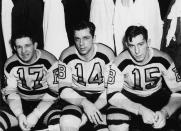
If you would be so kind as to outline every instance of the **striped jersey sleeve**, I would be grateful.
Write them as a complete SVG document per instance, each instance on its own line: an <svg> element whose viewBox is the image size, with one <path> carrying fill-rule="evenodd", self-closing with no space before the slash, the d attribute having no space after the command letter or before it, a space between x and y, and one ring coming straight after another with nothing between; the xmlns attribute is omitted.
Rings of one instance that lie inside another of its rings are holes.
<svg viewBox="0 0 181 131"><path fill-rule="evenodd" d="M109 71L109 73L107 83L108 88L107 89L107 98L108 100L116 93L121 91L123 87L123 83L124 79L123 75L120 70L119 70L115 64L112 64L107 67Z"/></svg>

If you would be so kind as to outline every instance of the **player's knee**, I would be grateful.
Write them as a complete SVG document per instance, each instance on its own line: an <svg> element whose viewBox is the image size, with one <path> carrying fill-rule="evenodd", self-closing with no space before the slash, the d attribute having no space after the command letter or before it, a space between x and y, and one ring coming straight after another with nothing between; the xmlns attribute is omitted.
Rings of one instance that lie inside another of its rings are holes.
<svg viewBox="0 0 181 131"><path fill-rule="evenodd" d="M128 113L123 111L124 112L120 112L116 113L118 112L113 112L107 115L108 130L109 129L111 131L128 131L129 129L130 117Z"/></svg>
<svg viewBox="0 0 181 131"><path fill-rule="evenodd" d="M109 131L108 128L107 124L101 124L99 125L95 125L94 128L96 131Z"/></svg>
<svg viewBox="0 0 181 131"><path fill-rule="evenodd" d="M108 127L109 131L129 131L129 124L125 123L124 124L116 125L109 125Z"/></svg>
<svg viewBox="0 0 181 131"><path fill-rule="evenodd" d="M129 123L130 121L130 119L128 115L124 114L120 114L114 113L116 114L108 114L107 116L107 120L109 125L116 125L120 124Z"/></svg>
<svg viewBox="0 0 181 131"><path fill-rule="evenodd" d="M130 121L130 112L127 111L116 107L111 106L110 108L109 106L107 117L107 121L108 125L118 125L126 123L129 123Z"/></svg>
<svg viewBox="0 0 181 131"><path fill-rule="evenodd" d="M55 111L57 110L52 110L54 111L48 112L50 113L46 115L43 122L44 122L45 125L54 125L59 124L60 117L60 113L61 113L59 110Z"/></svg>
<svg viewBox="0 0 181 131"><path fill-rule="evenodd" d="M60 122L60 127L63 127L69 129L67 128L72 128L79 129L81 123L81 119L75 116L71 115L63 115L62 117L61 115Z"/></svg>
<svg viewBox="0 0 181 131"><path fill-rule="evenodd" d="M13 126L18 124L17 121L17 119L13 116L3 111L1 111L0 114L0 126L1 130L6 130Z"/></svg>

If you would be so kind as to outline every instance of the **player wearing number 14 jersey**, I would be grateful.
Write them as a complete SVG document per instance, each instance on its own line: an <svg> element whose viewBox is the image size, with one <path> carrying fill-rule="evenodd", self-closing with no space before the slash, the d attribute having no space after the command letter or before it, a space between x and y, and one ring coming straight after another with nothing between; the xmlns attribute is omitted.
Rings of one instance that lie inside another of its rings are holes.
<svg viewBox="0 0 181 131"><path fill-rule="evenodd" d="M101 110L106 104L105 78L104 75L105 71L105 67L108 63L114 59L114 54L112 50L108 47L102 44L94 43L94 34L95 28L94 24L90 22L83 21L77 25L74 30L74 34L75 46L70 47L64 50L60 58L63 62L67 64L71 71L72 77L72 88L64 88L61 93L60 97L69 103L64 109L60 121L61 131L78 131L80 127L83 120L82 117L87 119L91 122L95 124L97 130L101 129L107 131L106 123L103 120L103 116Z"/></svg>
<svg viewBox="0 0 181 131"><path fill-rule="evenodd" d="M173 93L181 90L181 79L177 71L173 62L169 56L163 52L149 47L149 42L147 34L147 30L142 26L130 26L127 30L125 34L125 42L127 49L118 56L110 67L110 71L108 79L108 101L112 106L109 110L108 120L109 126L110 131L128 131L130 126L134 125L138 126L140 122L144 130L148 130L154 128L164 128L166 119L180 106L180 94ZM141 119L133 119L136 118L140 118L136 116L141 116ZM141 120L139 121L133 121L134 120Z"/></svg>
<svg viewBox="0 0 181 131"><path fill-rule="evenodd" d="M57 105L54 103L57 98L58 94L58 83L57 79L58 75L58 71L57 60L53 55L46 51L37 49L37 43L34 38L30 33L26 33L21 34L17 34L12 36L11 44L15 52L15 54L8 59L5 64L4 70L6 78L6 86L2 90L4 98L10 108L10 111L5 110L0 113L2 118L0 122L0 127L4 130L11 128L11 127L19 125L22 130L33 130L39 128L46 127L52 125L59 125L59 118L60 112ZM56 129L59 130L59 128Z"/></svg>

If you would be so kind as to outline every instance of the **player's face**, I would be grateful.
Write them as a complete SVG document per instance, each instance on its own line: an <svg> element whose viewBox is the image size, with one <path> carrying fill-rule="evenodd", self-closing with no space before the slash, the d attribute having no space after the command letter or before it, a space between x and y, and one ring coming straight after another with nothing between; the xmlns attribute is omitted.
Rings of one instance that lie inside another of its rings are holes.
<svg viewBox="0 0 181 131"><path fill-rule="evenodd" d="M84 29L75 31L74 36L74 38L76 46L77 49L80 54L80 55L85 56L91 56L93 51L93 37L90 33L90 32L89 28Z"/></svg>
<svg viewBox="0 0 181 131"><path fill-rule="evenodd" d="M31 39L28 37L24 37L16 39L15 43L15 47L18 57L24 62L29 64L33 62L36 58L36 51L37 43L33 43Z"/></svg>
<svg viewBox="0 0 181 131"><path fill-rule="evenodd" d="M135 37L133 37L131 43L130 40L127 44L127 46L132 56L136 61L141 63L146 61L146 58L147 60L149 54L148 51L148 43L143 37L143 35L139 34L141 35L139 35Z"/></svg>

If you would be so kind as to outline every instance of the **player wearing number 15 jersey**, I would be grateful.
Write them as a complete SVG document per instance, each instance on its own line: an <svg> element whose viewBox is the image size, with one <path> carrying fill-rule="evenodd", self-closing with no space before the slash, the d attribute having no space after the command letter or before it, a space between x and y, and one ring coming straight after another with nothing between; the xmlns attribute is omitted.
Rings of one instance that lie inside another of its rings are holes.
<svg viewBox="0 0 181 131"><path fill-rule="evenodd" d="M125 34L125 42L128 49L123 52L118 56L110 67L110 71L108 79L108 102L114 106L109 109L108 122L109 120L109 129L112 131L117 131L119 130L124 131L128 131L129 125L133 124L131 120L137 117L134 115L138 115L142 117L141 122L147 124L143 130L148 130L148 128L163 128L165 125L166 118L170 116L180 105L180 94L175 94L171 92L176 92L181 90L181 79L177 71L173 62L170 57L166 54L158 50L149 47L148 45L150 41L148 40L147 31L143 26L130 26L127 30ZM139 123L138 121L133 123L134 125Z"/></svg>
<svg viewBox="0 0 181 131"><path fill-rule="evenodd" d="M74 30L74 34L75 46L70 47L64 50L61 55L60 60L67 64L71 71L72 77L72 88L64 88L61 93L60 97L69 103L63 110L63 115L60 120L61 131L78 131L80 127L82 120L82 116L86 117L87 116L89 120L93 123L97 125L97 130L101 129L107 131L105 121L100 121L103 119L102 114L99 110L103 108L106 104L105 77L104 79L105 67L108 63L114 59L114 54L112 50L108 47L102 44L94 43L94 34L95 28L94 24L90 22L83 21L77 25ZM84 113L87 115L82 115ZM68 123L65 122L68 121Z"/></svg>
<svg viewBox="0 0 181 131"><path fill-rule="evenodd" d="M19 125L22 130L33 130L36 128L41 128L41 126L47 126L56 124L59 125L59 118L60 112L55 104L53 104L57 98L58 94L58 83L57 79L58 75L58 71L57 60L53 55L46 51L37 49L37 43L34 38L30 33L21 33L12 36L12 46L16 53L8 59L5 64L4 70L6 78L6 88L2 89L3 95L6 101L10 108L9 112L3 111L1 116L3 119L2 124L0 124L0 127L5 130L11 127Z"/></svg>

